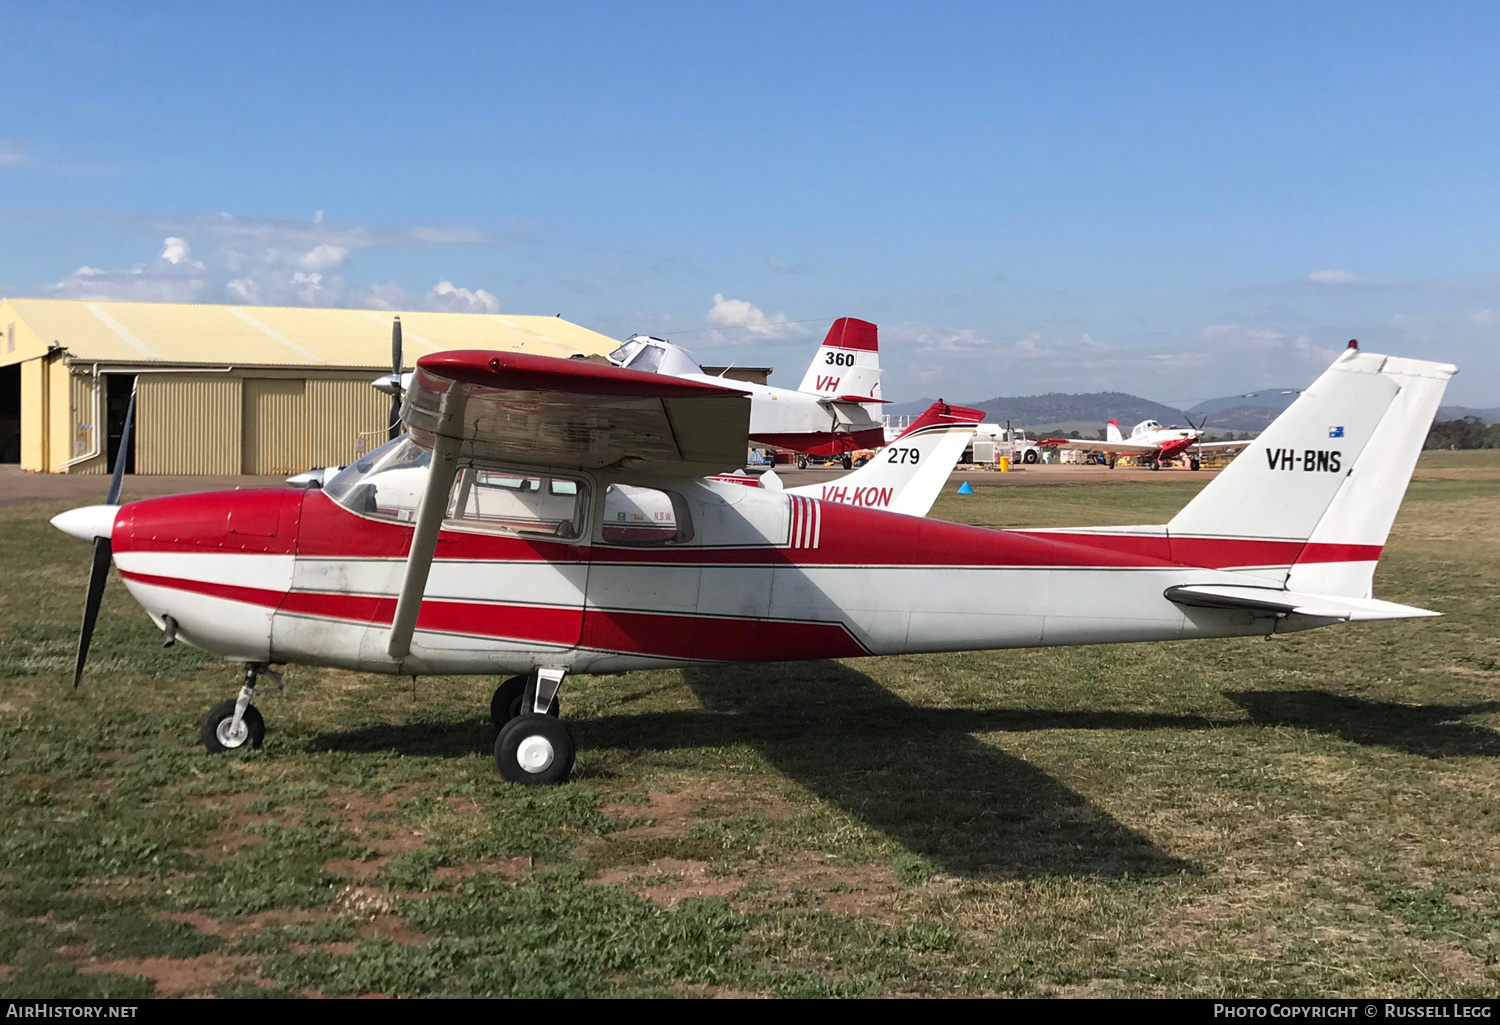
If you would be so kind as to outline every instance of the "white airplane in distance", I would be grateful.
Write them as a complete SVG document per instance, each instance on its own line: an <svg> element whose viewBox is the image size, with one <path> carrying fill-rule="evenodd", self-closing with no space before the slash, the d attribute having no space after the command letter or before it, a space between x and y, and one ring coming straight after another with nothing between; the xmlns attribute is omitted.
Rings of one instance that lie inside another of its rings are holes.
<svg viewBox="0 0 1500 1025"><path fill-rule="evenodd" d="M710 384L748 394L751 400L750 441L816 456L844 456L846 468L850 452L883 446L886 440L881 419L872 409L885 402L881 396L877 325L847 316L835 321L816 353L798 388L793 390L733 380L726 377L705 374L685 348L659 338L635 334L606 358L615 366Z"/></svg>
<svg viewBox="0 0 1500 1025"><path fill-rule="evenodd" d="M1202 425L1186 428L1175 425L1165 427L1155 420L1146 420L1135 425L1128 439L1123 436L1117 421L1112 419L1106 424L1106 439L1102 441L1082 439L1050 438L1038 440L1038 445L1046 448L1083 450L1108 453L1110 467L1115 466L1115 457L1122 455L1144 456L1147 467L1155 470L1179 457L1185 458L1192 470L1200 469L1196 453L1202 450L1222 450L1248 447L1249 441L1202 442L1205 432ZM1195 454L1186 454L1192 448Z"/></svg>

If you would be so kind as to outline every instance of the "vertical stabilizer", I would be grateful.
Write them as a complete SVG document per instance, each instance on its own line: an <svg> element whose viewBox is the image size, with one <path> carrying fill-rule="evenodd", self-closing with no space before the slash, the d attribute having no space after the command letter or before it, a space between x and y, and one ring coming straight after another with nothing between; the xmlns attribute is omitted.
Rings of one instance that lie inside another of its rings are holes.
<svg viewBox="0 0 1500 1025"><path fill-rule="evenodd" d="M925 517L948 480L962 454L972 442L984 411L949 405L940 401L931 406L897 438L874 454L869 463L831 482L786 489L789 494Z"/></svg>
<svg viewBox="0 0 1500 1025"><path fill-rule="evenodd" d="M816 353L798 389L803 392L832 397L859 395L878 400L881 396L879 381L878 329L875 324L853 318L845 317L835 321Z"/></svg>
<svg viewBox="0 0 1500 1025"><path fill-rule="evenodd" d="M1116 420L1112 419L1106 424L1106 442L1121 442L1124 440L1120 429Z"/></svg>
<svg viewBox="0 0 1500 1025"><path fill-rule="evenodd" d="M1447 382L1456 371L1452 365L1365 353L1351 347L1167 525L1175 556L1178 539L1191 537L1303 542L1295 557L1276 557L1260 574L1305 592L1368 597L1375 562L1386 539Z"/></svg>

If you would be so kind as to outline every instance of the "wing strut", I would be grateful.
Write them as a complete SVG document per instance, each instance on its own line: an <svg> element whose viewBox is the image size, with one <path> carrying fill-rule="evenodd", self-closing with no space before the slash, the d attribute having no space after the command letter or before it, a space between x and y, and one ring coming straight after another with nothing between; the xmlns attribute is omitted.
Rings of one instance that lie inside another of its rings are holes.
<svg viewBox="0 0 1500 1025"><path fill-rule="evenodd" d="M462 433L462 422L465 390L451 387L440 399L439 424L434 436L434 445L427 483L418 509L410 550L387 645L387 653L398 661L410 654L411 642L423 599L439 533L447 509L449 495L457 469Z"/></svg>

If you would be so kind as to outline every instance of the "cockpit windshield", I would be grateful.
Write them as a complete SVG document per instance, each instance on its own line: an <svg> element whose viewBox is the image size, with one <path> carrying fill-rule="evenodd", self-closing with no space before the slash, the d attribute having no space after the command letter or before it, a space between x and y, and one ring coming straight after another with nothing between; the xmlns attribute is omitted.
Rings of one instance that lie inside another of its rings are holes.
<svg viewBox="0 0 1500 1025"><path fill-rule="evenodd" d="M633 337L608 354L606 358L617 366L626 366L645 344L643 339Z"/></svg>
<svg viewBox="0 0 1500 1025"><path fill-rule="evenodd" d="M413 522L424 490L432 452L420 446L406 434L372 451L344 469L325 485L324 492L336 502L355 513L403 522Z"/></svg>
<svg viewBox="0 0 1500 1025"><path fill-rule="evenodd" d="M666 352L665 348L658 340L642 337L633 337L607 356L609 361L619 366L642 372L655 373L659 371Z"/></svg>

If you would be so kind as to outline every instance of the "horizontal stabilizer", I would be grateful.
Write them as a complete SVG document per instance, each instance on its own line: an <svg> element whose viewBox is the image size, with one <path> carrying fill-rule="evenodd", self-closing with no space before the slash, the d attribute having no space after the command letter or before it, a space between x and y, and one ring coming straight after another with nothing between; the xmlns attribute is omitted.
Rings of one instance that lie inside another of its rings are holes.
<svg viewBox="0 0 1500 1025"><path fill-rule="evenodd" d="M1371 598L1359 598L1298 593L1281 589L1248 585L1178 585L1166 589L1163 596L1179 605L1204 608L1260 610L1266 612L1354 622L1416 618L1438 616L1442 613Z"/></svg>

